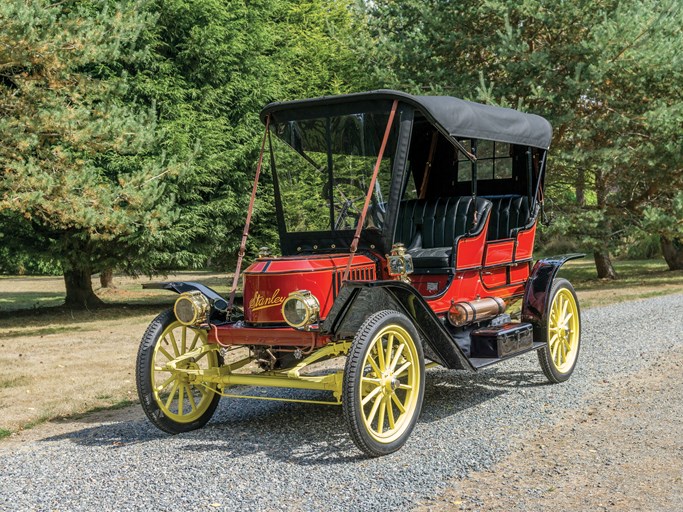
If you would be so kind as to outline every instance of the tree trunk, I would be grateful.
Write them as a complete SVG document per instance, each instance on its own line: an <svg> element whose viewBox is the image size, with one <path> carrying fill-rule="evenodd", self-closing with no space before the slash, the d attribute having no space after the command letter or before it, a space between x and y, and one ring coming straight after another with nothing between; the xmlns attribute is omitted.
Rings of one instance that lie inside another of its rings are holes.
<svg viewBox="0 0 683 512"><path fill-rule="evenodd" d="M575 189L577 206L581 207L585 207L585 169L581 168L577 172L577 177Z"/></svg>
<svg viewBox="0 0 683 512"><path fill-rule="evenodd" d="M664 258L670 270L679 270L683 269L683 239L668 239L664 237L661 237L661 247Z"/></svg>
<svg viewBox="0 0 683 512"><path fill-rule="evenodd" d="M617 279L617 276L611 261L608 251L602 250L594 250L594 258L598 276L598 278L603 279Z"/></svg>
<svg viewBox="0 0 683 512"><path fill-rule="evenodd" d="M64 279L66 287L66 294L65 305L74 309L85 309L98 306L103 303L95 294L92 287L90 268L75 268L73 269L64 271Z"/></svg>
<svg viewBox="0 0 683 512"><path fill-rule="evenodd" d="M115 288L113 281L113 269L109 268L106 268L101 271L99 276L100 282L102 288Z"/></svg>

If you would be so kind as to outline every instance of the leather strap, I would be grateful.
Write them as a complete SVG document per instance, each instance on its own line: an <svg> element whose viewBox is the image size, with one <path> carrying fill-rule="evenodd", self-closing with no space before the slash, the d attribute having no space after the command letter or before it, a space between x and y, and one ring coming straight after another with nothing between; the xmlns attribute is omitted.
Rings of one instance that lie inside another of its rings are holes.
<svg viewBox="0 0 683 512"><path fill-rule="evenodd" d="M348 279L349 274L354 254L357 250L361 232L363 227L373 191L375 187L377 177L385 149L390 135L393 122L397 108L398 100L394 100L378 155L371 180L365 200L364 205L359 217L355 233L350 248L350 255L342 281L342 283Z"/></svg>
<svg viewBox="0 0 683 512"><path fill-rule="evenodd" d="M233 308L236 291L240 275L242 262L246 251L246 246L255 199L259 181L266 141L268 135L270 122L270 114L266 118L265 129L257 166L250 200L247 212L247 217L238 254L237 262L230 294L227 311L227 317L229 318Z"/></svg>

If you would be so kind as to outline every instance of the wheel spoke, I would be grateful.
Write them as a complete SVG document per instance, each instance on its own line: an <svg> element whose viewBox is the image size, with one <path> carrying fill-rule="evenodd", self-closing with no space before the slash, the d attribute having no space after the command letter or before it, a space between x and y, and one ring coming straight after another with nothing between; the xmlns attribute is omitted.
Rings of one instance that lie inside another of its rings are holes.
<svg viewBox="0 0 683 512"><path fill-rule="evenodd" d="M554 362L555 360L556 365L559 366L559 343L555 343L551 348L551 355Z"/></svg>
<svg viewBox="0 0 683 512"><path fill-rule="evenodd" d="M169 337L172 343L172 345L174 352L176 358L180 355L178 347L177 342L173 333L173 331L169 331Z"/></svg>
<svg viewBox="0 0 683 512"><path fill-rule="evenodd" d="M168 379L158 386L156 388L157 392L159 392L161 391L169 384L174 380L175 380L175 375L171 375Z"/></svg>
<svg viewBox="0 0 683 512"><path fill-rule="evenodd" d="M188 351L192 351L196 346L197 342L199 339L199 333L195 331L195 335L188 350Z"/></svg>
<svg viewBox="0 0 683 512"><path fill-rule="evenodd" d="M368 354L367 360L376 376L381 376L381 371L371 354Z"/></svg>
<svg viewBox="0 0 683 512"><path fill-rule="evenodd" d="M197 408L196 405L192 391L192 388L189 384L186 389L189 403L191 408L192 412L196 412Z"/></svg>
<svg viewBox="0 0 683 512"><path fill-rule="evenodd" d="M381 397L381 403L380 401L378 420L377 432L382 435L384 428L384 423L386 412L386 402L385 397Z"/></svg>
<svg viewBox="0 0 683 512"><path fill-rule="evenodd" d="M399 378L404 374L402 373L406 372L411 365L412 363L409 361L407 361L395 372L394 376L395 378Z"/></svg>
<svg viewBox="0 0 683 512"><path fill-rule="evenodd" d="M187 327L183 327L182 329L181 344L181 354L185 354L187 351Z"/></svg>
<svg viewBox="0 0 683 512"><path fill-rule="evenodd" d="M392 360L392 352L394 339L394 335L395 334L391 333L388 335L387 344L385 358L385 363L389 365L390 367L390 363Z"/></svg>
<svg viewBox="0 0 683 512"><path fill-rule="evenodd" d="M382 403L382 396L378 396L375 401L367 418L367 421L368 425L371 425L374 419L375 415L376 414L380 404L381 401Z"/></svg>
<svg viewBox="0 0 683 512"><path fill-rule="evenodd" d="M165 404L165 408L168 410L174 398L179 386L179 382L177 381L176 381L173 386Z"/></svg>
<svg viewBox="0 0 683 512"><path fill-rule="evenodd" d="M386 401L387 402L386 407L388 415L389 426L390 430L395 428L395 420L393 411L393 407L391 403L391 399L387 396Z"/></svg>
<svg viewBox="0 0 683 512"><path fill-rule="evenodd" d="M561 316L562 324L564 325L566 318L567 311L569 304L569 300L565 298L562 298L563 303L562 306L562 312Z"/></svg>
<svg viewBox="0 0 683 512"><path fill-rule="evenodd" d="M549 343L551 350L554 350L557 344L557 340L559 339L559 335L556 333L550 338Z"/></svg>
<svg viewBox="0 0 683 512"><path fill-rule="evenodd" d="M561 327L562 329L566 329L570 320L573 316L573 313L569 312L563 319L563 323Z"/></svg>
<svg viewBox="0 0 683 512"><path fill-rule="evenodd" d="M400 384L397 389L407 390L411 390L414 388L410 385L406 384Z"/></svg>
<svg viewBox="0 0 683 512"><path fill-rule="evenodd" d="M400 413L405 413L406 411L405 407L403 405L399 399L396 395L397 394L392 394L391 398L394 403L397 407L399 409Z"/></svg>
<svg viewBox="0 0 683 512"><path fill-rule="evenodd" d="M169 361L175 359L169 352L160 345L158 346L159 350Z"/></svg>
<svg viewBox="0 0 683 512"><path fill-rule="evenodd" d="M371 400L379 393L381 392L382 388L378 386L373 389L370 393L361 400L361 405L364 406Z"/></svg>
<svg viewBox="0 0 683 512"><path fill-rule="evenodd" d="M384 356L383 344L381 339L379 339L375 345L375 347L377 351L378 359L378 363L380 371L380 373L386 370L386 365L385 361Z"/></svg>
<svg viewBox="0 0 683 512"><path fill-rule="evenodd" d="M179 387L178 409L178 415L183 415L184 413L184 400L183 396L185 388L185 384L181 384Z"/></svg>
<svg viewBox="0 0 683 512"><path fill-rule="evenodd" d="M395 354L393 359L391 362L389 370L394 371L395 368L401 356L402 352L405 347L405 343L401 343L398 347Z"/></svg>

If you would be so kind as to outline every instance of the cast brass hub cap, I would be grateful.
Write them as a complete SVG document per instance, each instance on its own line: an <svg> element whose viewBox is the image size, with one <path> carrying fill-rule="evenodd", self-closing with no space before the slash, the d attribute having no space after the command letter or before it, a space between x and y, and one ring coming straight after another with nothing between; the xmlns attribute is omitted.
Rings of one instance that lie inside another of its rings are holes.
<svg viewBox="0 0 683 512"><path fill-rule="evenodd" d="M372 341L364 359L363 366L366 370L361 378L361 394L360 398L362 417L366 429L372 438L381 443L390 443L399 438L408 427L417 407L419 387L419 367L417 351L415 343L409 333L399 325L389 325L380 331Z"/></svg>
<svg viewBox="0 0 683 512"><path fill-rule="evenodd" d="M550 310L548 325L548 344L553 364L558 372L565 373L571 370L578 354L579 334L579 321L578 308L573 295L569 289L561 288L554 297Z"/></svg>

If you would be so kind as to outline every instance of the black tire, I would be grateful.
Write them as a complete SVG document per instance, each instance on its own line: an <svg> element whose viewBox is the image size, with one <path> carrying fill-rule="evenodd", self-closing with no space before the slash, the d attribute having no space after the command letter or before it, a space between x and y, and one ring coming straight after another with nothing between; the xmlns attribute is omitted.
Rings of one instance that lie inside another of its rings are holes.
<svg viewBox="0 0 683 512"><path fill-rule="evenodd" d="M162 431L172 434L186 432L203 427L212 417L220 399L220 395L208 389L185 382L180 378L176 379L186 389L185 396L181 390L175 403L177 413L179 406L183 411L186 400L189 408L189 400L193 401L196 411L190 410L185 422L182 414L173 414L172 404L167 407L161 397L161 393L155 394L153 389L155 376L153 365L157 346L162 342L169 343L162 335L169 329L186 329L194 334L201 336L200 332L180 325L177 321L173 312L170 308L156 317L149 325L142 339L138 352L136 368L136 380L139 399L145 413L151 422ZM218 366L219 362L218 354L214 352L206 355L206 360L204 364L210 367ZM174 393L176 380L172 380L168 385L172 386L169 395ZM199 403L194 400L194 396L201 396ZM172 376L172 372L166 372L168 377ZM204 342L204 338L200 337L200 341ZM187 395L192 392L192 397Z"/></svg>
<svg viewBox="0 0 683 512"><path fill-rule="evenodd" d="M536 330L536 341L545 342L545 346L537 351L539 362L545 376L551 383L560 383L569 379L577 365L581 344L581 324L579 303L574 289L570 282L565 279L556 279L553 283L549 296L545 324ZM559 305L562 309L563 300L568 302L567 311L571 312L571 317L566 320L568 327L563 330L557 325L559 321L554 317L553 308ZM562 362L562 354L558 352L565 346L569 347L564 355L564 362Z"/></svg>
<svg viewBox="0 0 683 512"><path fill-rule="evenodd" d="M424 393L425 377L424 355L419 336L412 322L404 314L391 310L384 310L371 315L362 325L355 336L346 362L343 383L343 412L351 437L358 448L371 457L386 455L396 451L404 445L413 430L421 412ZM376 350L381 345L382 355ZM384 430L385 420L389 429ZM395 345L396 338L400 342ZM369 391L364 395L364 389Z"/></svg>

